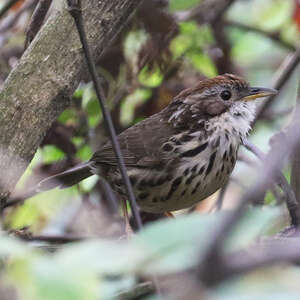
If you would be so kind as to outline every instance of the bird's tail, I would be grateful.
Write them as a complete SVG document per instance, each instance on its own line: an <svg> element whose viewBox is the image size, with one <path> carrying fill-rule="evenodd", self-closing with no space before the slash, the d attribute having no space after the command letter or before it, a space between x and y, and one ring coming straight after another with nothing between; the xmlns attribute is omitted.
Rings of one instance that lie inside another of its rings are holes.
<svg viewBox="0 0 300 300"><path fill-rule="evenodd" d="M61 173L54 175L43 180L38 184L36 188L37 192L41 192L49 190L57 187L61 188L65 188L69 187L78 183L82 180L95 174L91 172L91 167L92 163L90 162L86 162L65 171Z"/></svg>

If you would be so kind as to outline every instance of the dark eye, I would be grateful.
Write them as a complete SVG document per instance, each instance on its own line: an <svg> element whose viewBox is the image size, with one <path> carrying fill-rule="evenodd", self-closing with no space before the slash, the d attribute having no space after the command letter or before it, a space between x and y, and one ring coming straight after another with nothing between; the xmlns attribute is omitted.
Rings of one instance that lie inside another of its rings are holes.
<svg viewBox="0 0 300 300"><path fill-rule="evenodd" d="M229 100L230 99L232 95L230 91L226 90L225 90L223 91L222 91L220 95L223 100Z"/></svg>

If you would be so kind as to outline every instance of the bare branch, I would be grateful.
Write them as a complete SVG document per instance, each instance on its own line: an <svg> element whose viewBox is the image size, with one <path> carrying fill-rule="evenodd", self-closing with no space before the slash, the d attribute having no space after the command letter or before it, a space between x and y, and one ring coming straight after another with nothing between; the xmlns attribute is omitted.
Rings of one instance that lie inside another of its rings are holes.
<svg viewBox="0 0 300 300"><path fill-rule="evenodd" d="M42 25L52 2L52 0L40 0L37 6L34 11L30 21L30 23L26 32L25 48L25 50L34 38L40 29Z"/></svg>
<svg viewBox="0 0 300 300"><path fill-rule="evenodd" d="M7 0L6 3L5 3L0 11L0 18L2 18L9 10L18 0Z"/></svg>
<svg viewBox="0 0 300 300"><path fill-rule="evenodd" d="M280 34L279 32L269 32L259 28L254 27L241 23L235 21L230 21L226 20L223 25L231 27L235 27L244 31L249 31L254 32L270 39L276 43L291 51L295 51L297 50L295 46L281 39Z"/></svg>
<svg viewBox="0 0 300 300"><path fill-rule="evenodd" d="M293 191L282 172L278 171L278 173L275 179L275 180L283 190L286 196L286 202L287 206L291 219L291 225L296 226L300 225L300 216L296 213L298 212L300 207L296 199L295 195ZM257 147L249 141L248 140L245 144L246 149L247 149L253 153L263 162L265 158L265 154Z"/></svg>
<svg viewBox="0 0 300 300"><path fill-rule="evenodd" d="M198 6L190 10L176 13L175 14L177 21L181 22L191 20L196 20L198 24L202 24L209 23L211 24L220 19L221 17L224 13L230 6L236 0L203 0Z"/></svg>
<svg viewBox="0 0 300 300"><path fill-rule="evenodd" d="M105 94L96 70L96 66L91 53L88 43L84 27L81 10L81 0L68 0L68 2L70 13L74 19L80 38L83 48L88 67L93 81L96 93L103 115L103 117L109 133L113 149L116 156L121 175L125 185L127 192L128 198L134 219L136 225L138 229L142 229L142 223L132 186L127 173L126 167L119 143L117 137L113 123L109 112L105 104L106 100Z"/></svg>
<svg viewBox="0 0 300 300"><path fill-rule="evenodd" d="M282 87L283 87L290 77L298 65L300 61L300 51L299 48L296 52L286 58L279 69L277 78L275 78L274 83L275 81L274 88L280 91ZM259 109L255 119L253 123L255 124L257 120L261 118L271 106L278 95L279 94L275 95L274 95L267 98Z"/></svg>

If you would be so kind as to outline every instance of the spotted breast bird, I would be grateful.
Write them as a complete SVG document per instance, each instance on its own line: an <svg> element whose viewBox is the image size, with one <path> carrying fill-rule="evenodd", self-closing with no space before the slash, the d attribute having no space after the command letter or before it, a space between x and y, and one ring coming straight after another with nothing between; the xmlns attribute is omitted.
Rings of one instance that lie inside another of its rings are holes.
<svg viewBox="0 0 300 300"><path fill-rule="evenodd" d="M253 100L275 94L277 90L266 88L252 87L243 79L233 74L224 74L211 79L206 79L199 82L193 87L182 91L174 98L166 108L122 132L118 138L130 180L139 206L142 211L154 213L163 213L188 208L211 195L226 183L236 163L239 146L243 144L248 134L255 115L255 104ZM73 185L90 176L97 174L107 180L115 192L121 197L126 197L126 192L111 143L108 142L92 156L90 160L66 171L43 180L38 185L39 190L46 190L56 186L67 187Z"/></svg>

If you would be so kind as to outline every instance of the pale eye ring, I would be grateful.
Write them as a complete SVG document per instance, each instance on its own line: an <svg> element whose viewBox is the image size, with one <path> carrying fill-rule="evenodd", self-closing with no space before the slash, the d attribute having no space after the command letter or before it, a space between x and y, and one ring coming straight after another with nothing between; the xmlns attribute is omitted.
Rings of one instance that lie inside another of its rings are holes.
<svg viewBox="0 0 300 300"><path fill-rule="evenodd" d="M230 91L229 90L225 90L221 92L220 95L221 98L226 101L230 99L232 95Z"/></svg>

